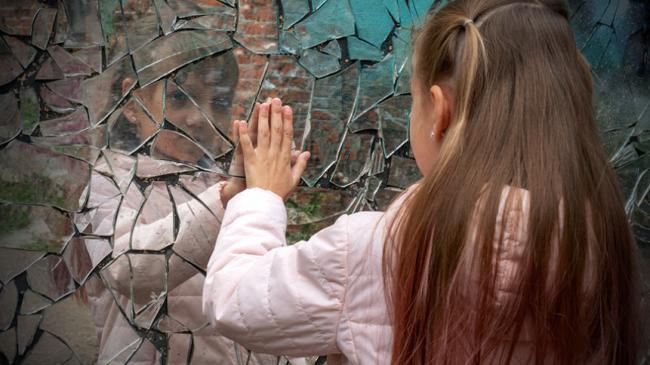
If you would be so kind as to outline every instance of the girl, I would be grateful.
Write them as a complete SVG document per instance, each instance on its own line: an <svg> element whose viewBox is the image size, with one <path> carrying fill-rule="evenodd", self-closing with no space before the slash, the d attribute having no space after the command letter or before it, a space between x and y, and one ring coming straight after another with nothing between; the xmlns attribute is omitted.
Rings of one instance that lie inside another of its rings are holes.
<svg viewBox="0 0 650 365"><path fill-rule="evenodd" d="M328 363L459 364L469 363L636 364L638 359L640 322L635 245L625 217L621 194L600 142L592 111L592 82L588 64L577 49L568 20L568 8L559 0L457 0L428 18L414 39L410 143L423 178L393 203L386 213L364 212L344 216L306 241L285 246L286 214L283 201L299 180L309 155L305 151L290 168L291 110L276 99L260 107L256 147L251 143L246 122L237 122L244 155L247 189L230 200L207 272L203 295L203 309L219 332L256 351L299 356L329 354Z"/></svg>
<svg viewBox="0 0 650 365"><path fill-rule="evenodd" d="M246 187L243 179L232 177L214 184L217 174L194 175L196 199L181 193L180 187L172 188L178 219L176 236L172 233L174 214L151 216L135 225L131 219L117 219L114 230L113 248L114 260L93 276L76 292L85 304L90 306L90 311L96 327L97 341L97 357L95 362L101 364L126 362L136 365L160 364L162 355L150 341L142 341L140 334L133 329L130 318L142 331L154 326L150 308L156 308L154 300L166 291L165 314L155 327L168 333L166 364L184 364L188 362L202 364L234 364L238 362L236 352L246 353L229 339L222 336L210 327L204 327L209 320L201 311L201 294L204 277L195 267L205 269L216 240L224 210L223 205L233 196ZM84 229L85 233L97 233L112 225L116 214L121 217L137 217L141 202L132 193L137 187L133 181L117 213L104 203ZM92 201L107 201L115 196L117 188L109 179L93 172L90 188ZM134 243L139 250L160 250L162 237L174 237L173 252L165 261L160 254L125 253ZM80 250L74 250L68 263L71 269L89 267L91 258L102 253ZM274 364L278 362L277 356L253 353L245 357L250 365ZM238 149L229 171L231 175L242 175L244 167L240 149ZM55 284L62 285L70 282L70 277L60 270L52 270ZM135 109L125 114L126 118L148 118ZM290 359L292 365L304 365L304 359ZM252 115L257 118L260 103L256 103ZM144 315L136 316L129 313L140 309ZM165 189L163 184L154 183L152 187ZM122 155L112 153L115 162ZM148 199L159 199L152 193ZM84 222L83 216L78 216L78 222ZM141 309L148 305L150 310Z"/></svg>

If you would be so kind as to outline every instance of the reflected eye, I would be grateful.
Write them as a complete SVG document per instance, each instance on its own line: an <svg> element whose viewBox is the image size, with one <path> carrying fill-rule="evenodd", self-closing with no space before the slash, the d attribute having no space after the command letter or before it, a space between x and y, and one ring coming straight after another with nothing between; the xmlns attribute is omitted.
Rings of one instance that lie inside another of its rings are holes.
<svg viewBox="0 0 650 365"><path fill-rule="evenodd" d="M180 102L184 102L186 99L184 94L180 91L175 91L168 95L171 102L180 103Z"/></svg>
<svg viewBox="0 0 650 365"><path fill-rule="evenodd" d="M224 98L216 98L213 100L213 104L215 107L222 108L227 108L229 107L231 103L228 99Z"/></svg>

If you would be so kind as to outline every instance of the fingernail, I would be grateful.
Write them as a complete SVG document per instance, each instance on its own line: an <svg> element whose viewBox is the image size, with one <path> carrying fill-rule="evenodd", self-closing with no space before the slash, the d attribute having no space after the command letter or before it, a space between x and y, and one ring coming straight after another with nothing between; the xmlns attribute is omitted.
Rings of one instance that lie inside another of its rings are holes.
<svg viewBox="0 0 650 365"><path fill-rule="evenodd" d="M290 107L286 106L284 108L284 112L286 116L291 116L292 114L292 109Z"/></svg>
<svg viewBox="0 0 650 365"><path fill-rule="evenodd" d="M271 97L267 97L267 100L266 98L265 103L270 103L272 99Z"/></svg>
<svg viewBox="0 0 650 365"><path fill-rule="evenodd" d="M278 106L282 105L281 104L281 100L278 98L273 98L272 101L273 105Z"/></svg>

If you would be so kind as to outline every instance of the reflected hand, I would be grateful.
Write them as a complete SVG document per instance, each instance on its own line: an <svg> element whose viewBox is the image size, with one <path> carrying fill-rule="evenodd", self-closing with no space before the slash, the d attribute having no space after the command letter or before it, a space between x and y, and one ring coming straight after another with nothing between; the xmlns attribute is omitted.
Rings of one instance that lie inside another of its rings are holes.
<svg viewBox="0 0 650 365"><path fill-rule="evenodd" d="M240 144L237 143L238 131L237 131L239 123L244 121L234 120L231 127L231 139L235 141L236 147L229 169L228 174L230 176L226 184L221 192L221 197L222 204L225 208L229 200L238 193L246 189L246 181L244 175L244 163L243 152ZM251 118L251 139L254 144L256 143L257 125L260 103L256 101Z"/></svg>
<svg viewBox="0 0 650 365"><path fill-rule="evenodd" d="M228 175L232 177L239 177L242 179L239 179L245 187L244 174L245 176L243 152L241 146L238 142L238 131L237 133L238 123L242 122L244 121L236 120L232 121L230 138L235 142L236 146L234 154L229 168ZM255 146L257 139L257 123L259 116L259 111L260 103L256 102L249 122L250 124L250 136L253 143ZM271 98L267 98L266 103L270 103Z"/></svg>
<svg viewBox="0 0 650 365"><path fill-rule="evenodd" d="M228 172L229 178L221 193L220 198L224 207L226 207L229 200L240 192L246 189L246 185L243 152L242 147L238 142L239 136L238 129L239 123L246 123L241 120L234 120L232 124L230 136L235 143L236 147ZM250 120L248 133L253 144L255 146L257 142L257 127L259 116L259 109L262 103L256 102ZM291 150L291 165L293 166L297 160L300 152ZM265 104L270 105L272 99L267 97Z"/></svg>
<svg viewBox="0 0 650 365"><path fill-rule="evenodd" d="M283 106L280 99L274 98L269 106L268 102L259 107L257 126L257 147L253 143L250 129L247 123L241 121L237 121L240 143L243 153L247 188L257 187L271 191L286 200L289 195L297 186L310 156L309 152L298 153L295 162L292 167L292 157L291 148L293 140L293 112L289 106Z"/></svg>

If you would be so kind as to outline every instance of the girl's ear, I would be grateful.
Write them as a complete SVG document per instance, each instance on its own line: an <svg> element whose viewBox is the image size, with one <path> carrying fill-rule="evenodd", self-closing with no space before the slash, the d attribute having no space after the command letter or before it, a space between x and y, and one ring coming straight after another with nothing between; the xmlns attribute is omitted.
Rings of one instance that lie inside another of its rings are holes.
<svg viewBox="0 0 650 365"><path fill-rule="evenodd" d="M433 108L433 122L434 120L433 131L435 136L435 140L438 142L442 140L444 132L448 129L450 122L450 108L449 101L442 89L439 85L435 84L430 87L430 95Z"/></svg>

